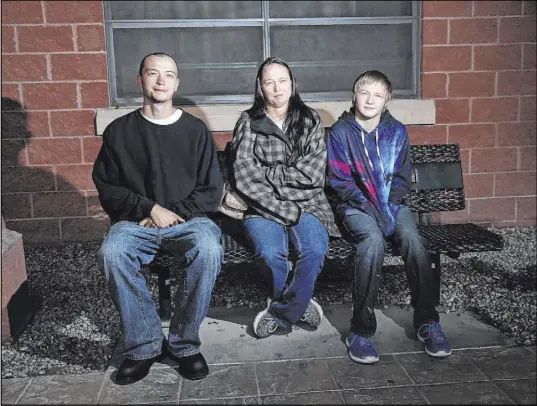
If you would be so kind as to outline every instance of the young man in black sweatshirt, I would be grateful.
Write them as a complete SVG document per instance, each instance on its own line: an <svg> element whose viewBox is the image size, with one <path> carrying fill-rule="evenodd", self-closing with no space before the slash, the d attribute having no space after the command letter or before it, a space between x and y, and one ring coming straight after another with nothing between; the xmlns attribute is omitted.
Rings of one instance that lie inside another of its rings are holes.
<svg viewBox="0 0 537 406"><path fill-rule="evenodd" d="M222 194L223 182L218 164L216 149L211 134L203 122L186 112L173 107L172 100L179 85L178 68L173 58L163 53L154 53L143 58L136 81L143 92L143 107L113 121L104 132L102 146L93 168L93 177L102 207L111 219L112 225L103 242L98 254L99 265L108 282L112 299L120 314L123 331L124 359L117 372L116 384L129 384L144 378L148 373L152 364L166 353L178 362L177 371L187 379L201 379L208 375L208 366L200 350L199 327L207 312L215 280L220 271L222 252L219 228L206 214L216 210ZM168 339L164 339L160 318L140 270L141 265L150 263L159 249L165 249L182 258L186 266L175 299Z"/></svg>

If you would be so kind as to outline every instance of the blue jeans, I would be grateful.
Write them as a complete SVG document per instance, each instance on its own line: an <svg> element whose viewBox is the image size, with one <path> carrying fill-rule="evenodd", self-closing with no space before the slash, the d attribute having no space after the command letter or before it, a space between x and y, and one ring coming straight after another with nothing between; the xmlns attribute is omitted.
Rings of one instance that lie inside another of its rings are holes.
<svg viewBox="0 0 537 406"><path fill-rule="evenodd" d="M353 315L351 321L351 332L366 336L371 336L375 334L377 326L374 308L378 293L382 265L384 260L386 241L375 219L365 213L358 210L351 210L345 216L342 222L348 238L357 248L354 262L353 295ZM413 323L414 327L418 328L423 324L432 321L439 321L439 315L435 308L435 280L433 276L430 256L422 241L411 211L403 205L397 215L394 234L389 237L401 255L405 264L405 270L411 293L411 303L414 308Z"/></svg>
<svg viewBox="0 0 537 406"><path fill-rule="evenodd" d="M171 353L179 357L192 355L200 352L199 328L208 310L213 287L220 270L223 251L220 242L221 229L210 219L199 217L177 225L165 228L151 228L141 226L134 222L122 221L112 225L102 244L98 254L99 267L103 271L108 282L112 299L119 312L123 330L124 350L125 357L134 360L141 360L155 357L161 353L164 336L155 303L150 296L144 277L140 271L141 265L149 264L161 248L180 258L186 268L181 272L174 303L174 310L170 325L168 340L168 348Z"/></svg>
<svg viewBox="0 0 537 406"><path fill-rule="evenodd" d="M288 328L300 320L308 306L309 302L312 297L316 279L322 268L325 256L328 251L328 233L325 227L317 217L308 213L304 213L296 226L286 227L276 222L259 217L250 218L244 221L244 225L247 237L255 253L256 259L264 275L268 279L271 291L270 296L272 300L269 311L281 327ZM292 280L287 283L290 269L288 260L289 248L289 242L297 255Z"/></svg>

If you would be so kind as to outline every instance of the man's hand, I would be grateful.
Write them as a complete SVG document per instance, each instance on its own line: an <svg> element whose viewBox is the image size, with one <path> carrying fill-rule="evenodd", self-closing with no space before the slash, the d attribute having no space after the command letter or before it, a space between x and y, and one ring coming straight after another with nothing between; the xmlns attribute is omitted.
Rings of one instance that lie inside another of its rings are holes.
<svg viewBox="0 0 537 406"><path fill-rule="evenodd" d="M139 222L139 226L140 225L145 227L156 228L156 226L151 217L147 217L145 218Z"/></svg>
<svg viewBox="0 0 537 406"><path fill-rule="evenodd" d="M151 219L156 226L160 228L164 228L172 226L178 224L183 223L185 220L178 215L171 211L157 204L156 203L151 211L150 215Z"/></svg>

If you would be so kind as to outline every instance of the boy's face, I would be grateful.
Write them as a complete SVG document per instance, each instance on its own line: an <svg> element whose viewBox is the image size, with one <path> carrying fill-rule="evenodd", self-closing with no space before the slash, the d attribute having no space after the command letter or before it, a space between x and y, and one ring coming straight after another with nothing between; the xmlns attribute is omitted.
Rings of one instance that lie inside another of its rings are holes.
<svg viewBox="0 0 537 406"><path fill-rule="evenodd" d="M374 118L382 113L389 100L389 94L385 85L380 82L374 82L374 83L363 85L356 90L355 99L356 112L360 114L365 119L369 119Z"/></svg>

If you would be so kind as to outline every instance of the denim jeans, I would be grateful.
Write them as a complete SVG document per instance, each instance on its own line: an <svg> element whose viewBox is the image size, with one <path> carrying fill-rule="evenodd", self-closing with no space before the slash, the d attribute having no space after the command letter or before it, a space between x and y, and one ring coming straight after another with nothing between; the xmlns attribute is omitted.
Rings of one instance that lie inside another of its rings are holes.
<svg viewBox="0 0 537 406"><path fill-rule="evenodd" d="M386 242L376 220L367 214L357 210L351 210L345 216L342 223L351 241L357 248L354 262L353 295L353 312L350 331L365 336L371 336L375 334L377 326L374 308L378 293L382 266L385 254ZM435 282L432 271L430 256L421 239L411 211L403 205L397 215L394 234L389 237L394 245L398 248L405 264L405 270L411 293L411 303L414 309L413 324L416 329L423 324L432 321L439 321L439 315L435 308Z"/></svg>
<svg viewBox="0 0 537 406"><path fill-rule="evenodd" d="M312 296L316 279L322 268L325 256L328 250L328 233L325 227L317 217L305 212L301 217L297 225L290 227L284 226L276 222L259 217L248 218L244 222L247 237L254 251L258 263L264 275L269 282L271 303L269 310L280 326L288 329L302 318ZM297 255L291 280L287 282L290 270L288 259L289 249L289 243Z"/></svg>
<svg viewBox="0 0 537 406"><path fill-rule="evenodd" d="M141 265L149 264L154 258L157 251L161 248L180 258L185 267L180 274L180 278L174 302L174 310L170 324L168 339L168 348L171 353L179 357L192 355L200 352L199 328L208 310L213 287L220 270L223 251L220 242L221 230L211 219L199 217L177 225L165 228L151 228L141 226L134 222L122 221L112 225L102 244L98 254L99 267L104 273L108 283L112 299L119 312L123 330L124 356L135 361L151 358L161 353L164 336L155 303L151 297L144 277L140 271Z"/></svg>

